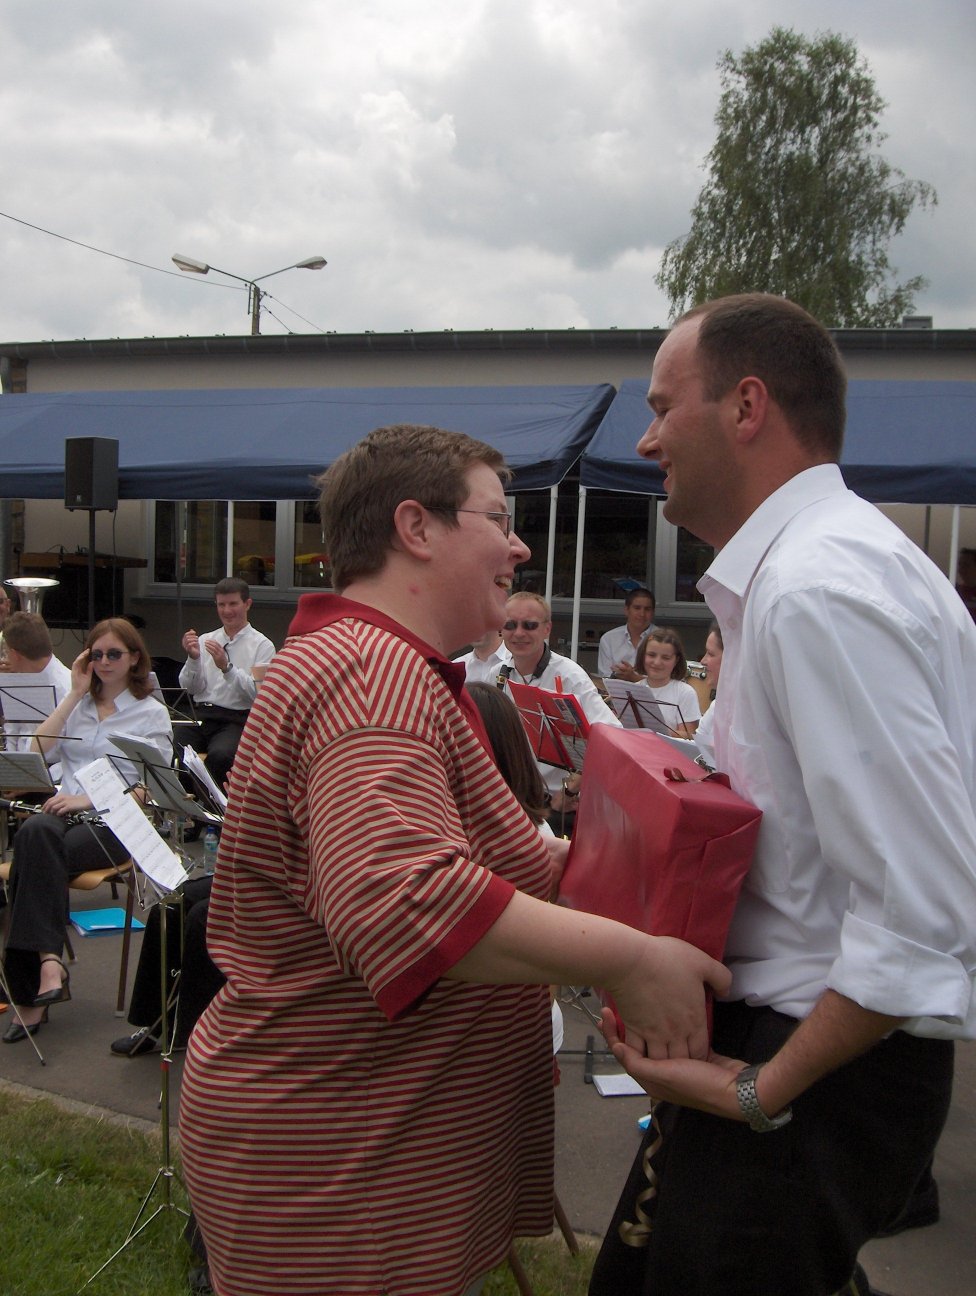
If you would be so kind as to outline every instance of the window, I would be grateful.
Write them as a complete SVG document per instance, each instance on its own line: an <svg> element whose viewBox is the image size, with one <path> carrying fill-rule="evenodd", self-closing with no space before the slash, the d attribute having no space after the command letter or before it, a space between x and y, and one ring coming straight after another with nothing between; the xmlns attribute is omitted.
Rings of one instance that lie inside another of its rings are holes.
<svg viewBox="0 0 976 1296"><path fill-rule="evenodd" d="M245 578L254 593L293 598L295 589L330 589L331 573L316 501L159 501L150 507L150 583L167 587L176 582L176 564L179 557L181 583L210 587L227 574ZM604 604L598 615L606 615L636 583L655 589L659 610L668 618L687 610L695 620L706 611L694 585L711 560L713 549L663 519L656 497L593 490L587 492L582 577L582 599ZM531 560L516 572L516 588L545 591L550 519L550 491L532 491L509 497L514 502L515 530L532 551ZM557 495L553 597L558 600L573 598L579 502L578 480L572 476L560 485Z"/></svg>
<svg viewBox="0 0 976 1296"><path fill-rule="evenodd" d="M150 567L153 583L175 584L179 560L181 582L211 586L226 575L235 575L245 580L254 588L275 585L277 504L273 502L176 501L157 501L154 510Z"/></svg>
<svg viewBox="0 0 976 1296"><path fill-rule="evenodd" d="M653 565L653 542L656 501L646 496L589 491L586 498L586 506L582 580L582 598L619 600L632 584L646 585ZM550 499L548 492L534 492L515 496L515 530L532 551L531 561L516 572L516 586L541 591L545 590L549 527ZM553 593L554 598L572 598L574 588L579 497L577 480L569 479L561 485L558 497Z"/></svg>
<svg viewBox="0 0 976 1296"><path fill-rule="evenodd" d="M324 538L317 502L305 501L295 505L294 534L294 559L293 584L298 587L311 588L328 588L332 582L328 556L324 551Z"/></svg>

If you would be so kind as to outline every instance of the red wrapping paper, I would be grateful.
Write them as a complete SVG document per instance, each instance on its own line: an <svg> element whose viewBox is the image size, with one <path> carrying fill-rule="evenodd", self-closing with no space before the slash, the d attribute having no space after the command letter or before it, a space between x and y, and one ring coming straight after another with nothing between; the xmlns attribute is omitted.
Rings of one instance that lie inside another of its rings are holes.
<svg viewBox="0 0 976 1296"><path fill-rule="evenodd" d="M705 771L651 731L627 731L595 724L590 731L575 829L560 889L559 901L573 908L612 918L650 934L680 937L720 960L739 891L750 866L762 813L732 791L719 776L705 777ZM685 781L674 781L668 771L676 771Z"/></svg>

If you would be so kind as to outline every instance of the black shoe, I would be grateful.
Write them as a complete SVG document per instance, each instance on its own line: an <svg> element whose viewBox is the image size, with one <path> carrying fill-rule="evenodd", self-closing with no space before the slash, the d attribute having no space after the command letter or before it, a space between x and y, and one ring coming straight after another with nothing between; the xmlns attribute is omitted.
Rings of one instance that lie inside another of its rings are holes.
<svg viewBox="0 0 976 1296"><path fill-rule="evenodd" d="M112 1053L123 1056L133 1057L152 1052L158 1047L158 1040L149 1028L143 1027L128 1036L113 1041L110 1047Z"/></svg>
<svg viewBox="0 0 976 1296"><path fill-rule="evenodd" d="M37 1034L39 1027L47 1021L47 1009L38 1022L24 1026L16 1019L11 1022L1 1037L4 1043L13 1044Z"/></svg>
<svg viewBox="0 0 976 1296"><path fill-rule="evenodd" d="M71 997L70 986L70 975L61 958L55 955L49 955L41 958L41 963L50 962L57 962L61 969L61 984L53 989L37 995L33 1001L32 1006L48 1006L56 1003L70 1001Z"/></svg>

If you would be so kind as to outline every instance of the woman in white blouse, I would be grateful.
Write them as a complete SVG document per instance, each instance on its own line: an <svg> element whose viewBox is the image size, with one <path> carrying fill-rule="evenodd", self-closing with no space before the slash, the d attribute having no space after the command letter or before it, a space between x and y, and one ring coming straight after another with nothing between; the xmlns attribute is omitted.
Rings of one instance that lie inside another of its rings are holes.
<svg viewBox="0 0 976 1296"><path fill-rule="evenodd" d="M68 975L61 958L66 917L69 878L81 872L122 862L129 853L106 826L72 818L94 809L77 774L98 757L111 756L130 783L138 781L137 767L114 745L114 735L138 738L155 746L167 764L172 760L172 728L166 708L151 695L149 654L139 632L124 618L110 618L97 623L72 666L70 692L38 729L33 744L48 760L62 763L62 788L17 830L8 890L10 915L4 962L7 982L18 1013L1 1038L11 1044L36 1033L50 1005L69 999Z"/></svg>

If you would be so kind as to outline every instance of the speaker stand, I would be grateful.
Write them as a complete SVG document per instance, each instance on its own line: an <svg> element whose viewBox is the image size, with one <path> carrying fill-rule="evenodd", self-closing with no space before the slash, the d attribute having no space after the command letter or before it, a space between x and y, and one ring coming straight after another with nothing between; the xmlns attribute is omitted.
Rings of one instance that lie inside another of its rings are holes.
<svg viewBox="0 0 976 1296"><path fill-rule="evenodd" d="M87 510L89 519L89 527L87 563L88 577L88 627L89 631L95 626L95 538L96 534L95 517L96 510L91 508Z"/></svg>

